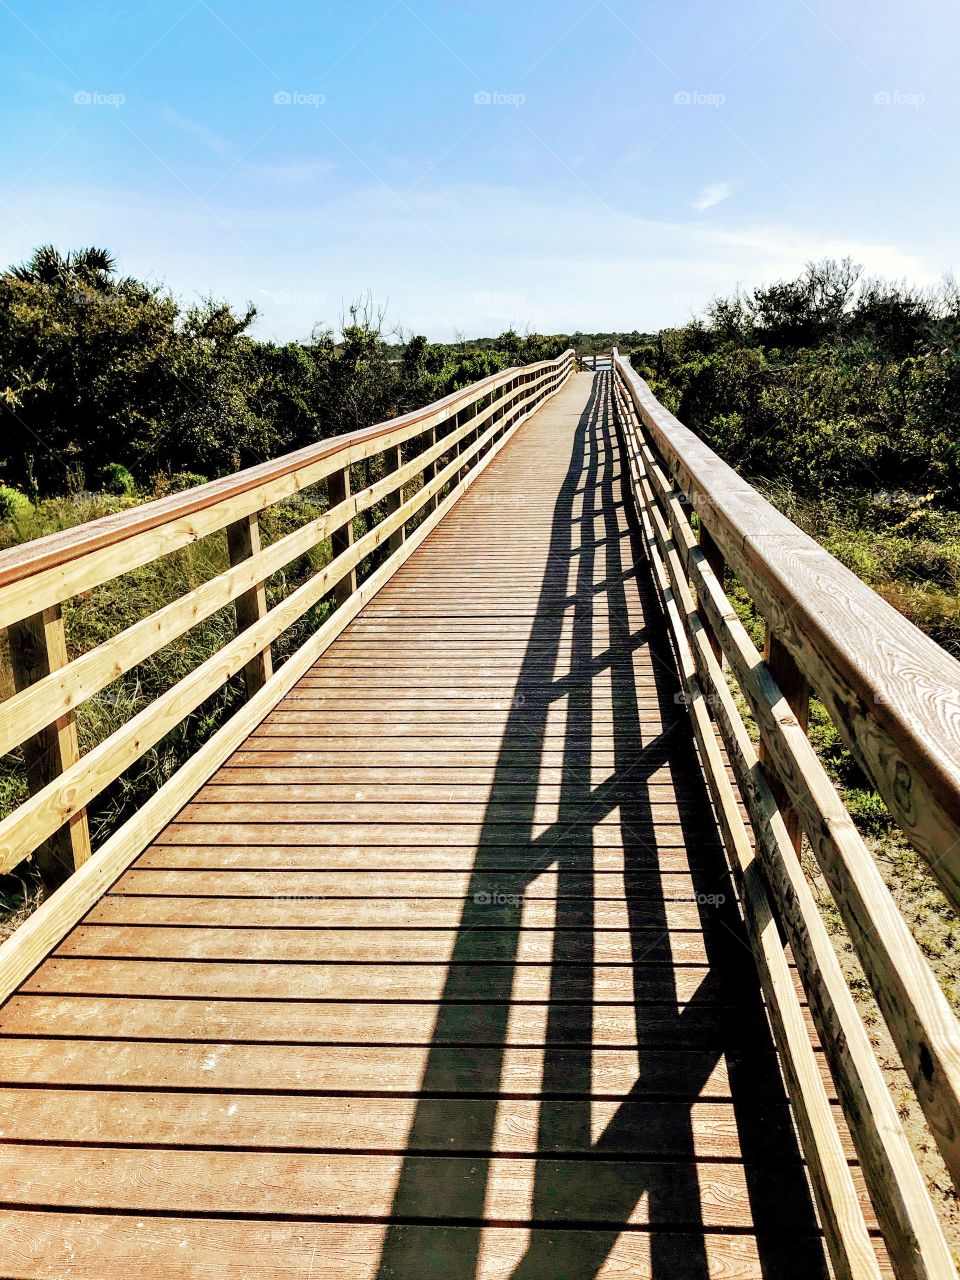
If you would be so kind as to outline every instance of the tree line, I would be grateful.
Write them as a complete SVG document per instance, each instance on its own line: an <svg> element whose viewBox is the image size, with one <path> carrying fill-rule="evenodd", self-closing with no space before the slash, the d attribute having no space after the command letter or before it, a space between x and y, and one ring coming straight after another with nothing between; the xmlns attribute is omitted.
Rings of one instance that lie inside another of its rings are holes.
<svg viewBox="0 0 960 1280"><path fill-rule="evenodd" d="M745 475L787 482L799 493L810 495L842 489L911 494L915 499L956 508L960 494L960 289L950 277L938 288L926 290L864 277L862 269L848 259L810 264L799 277L713 301L703 316L684 326L665 330L634 352L633 363L675 414Z"/></svg>

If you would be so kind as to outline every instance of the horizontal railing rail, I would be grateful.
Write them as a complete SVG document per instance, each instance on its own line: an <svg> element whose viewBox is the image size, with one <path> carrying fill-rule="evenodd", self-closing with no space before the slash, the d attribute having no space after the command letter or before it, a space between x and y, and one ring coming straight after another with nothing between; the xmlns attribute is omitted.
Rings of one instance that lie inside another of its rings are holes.
<svg viewBox="0 0 960 1280"><path fill-rule="evenodd" d="M831 1073L894 1270L899 1277L954 1277L951 1255L876 1055L801 862L801 839L806 836L953 1180L960 1186L960 1025L806 733L808 697L816 694L902 829L926 860L954 907L960 903L960 665L782 515L658 402L647 385L615 349L612 364L612 395L643 534L668 617L687 703L732 865L836 1274L874 1277L880 1272L781 936L786 938ZM728 565L765 619L767 640L761 656L725 593ZM760 733L756 747L733 690L738 687Z"/></svg>
<svg viewBox="0 0 960 1280"><path fill-rule="evenodd" d="M30 796L0 821L0 874L35 856L48 879L59 879L85 865L92 855L86 808L154 746L241 671L248 701L105 844L97 865L106 875L148 843L225 755L266 714L439 521L527 417L561 387L576 365L570 350L555 360L505 370L412 413L336 438L177 494L0 553L0 627L6 628L12 692L0 705L0 755L22 746ZM228 567L79 655L68 650L63 606L111 581L216 534L226 535ZM81 753L77 732L77 709L118 679L229 605L236 611L236 634L90 750ZM272 507L308 493L318 514L262 547L259 518ZM266 583L292 563L323 546L329 539L330 558L268 607ZM275 673L272 645L322 601L334 610ZM48 919L51 900L35 914ZM363 485L352 482L352 473L362 472Z"/></svg>

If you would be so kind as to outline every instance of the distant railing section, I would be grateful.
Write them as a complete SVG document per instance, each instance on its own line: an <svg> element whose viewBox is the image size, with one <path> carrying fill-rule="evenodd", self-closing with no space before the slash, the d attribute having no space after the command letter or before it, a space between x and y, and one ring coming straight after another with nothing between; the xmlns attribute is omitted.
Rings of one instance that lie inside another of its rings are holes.
<svg viewBox="0 0 960 1280"><path fill-rule="evenodd" d="M751 940L836 1274L877 1277L880 1273L781 934L785 937L856 1148L865 1183L898 1277L953 1277L956 1272L919 1169L799 857L803 835L818 862L951 1176L960 1187L960 1026L805 731L810 690L823 701L845 741L956 907L960 904L960 665L782 515L660 404L627 361L614 350L610 388L646 544L671 627L686 701L740 892ZM766 619L767 645L761 656L725 593L727 565ZM755 748L727 675L745 699L761 736Z"/></svg>
<svg viewBox="0 0 960 1280"><path fill-rule="evenodd" d="M595 372L611 369L611 357L610 353L590 353L577 356L577 361L578 369L582 371L588 371Z"/></svg>
<svg viewBox="0 0 960 1280"><path fill-rule="evenodd" d="M30 798L0 822L0 874L35 855L48 880L60 880L92 856L86 806L233 676L243 672L248 703L107 842L120 860L149 841L227 752L266 713L439 521L527 416L561 387L575 365L572 350L555 360L502 371L421 410L314 446L158 501L0 553L0 627L6 628L13 693L0 706L0 755L23 746ZM226 531L230 567L81 655L69 654L62 611L66 601L208 536ZM76 709L193 627L232 604L236 617L236 636L84 755L78 747ZM264 548L258 521L265 510L309 489L320 514ZM332 599L338 608L275 674L271 645L319 602ZM330 538L330 561L268 608L266 580ZM379 478L357 490L351 489L351 468L376 458Z"/></svg>

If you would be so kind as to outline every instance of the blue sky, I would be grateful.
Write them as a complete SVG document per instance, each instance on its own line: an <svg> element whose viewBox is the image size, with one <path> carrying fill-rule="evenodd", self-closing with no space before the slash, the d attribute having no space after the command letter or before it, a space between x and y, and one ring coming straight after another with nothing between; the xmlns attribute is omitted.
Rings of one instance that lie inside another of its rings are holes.
<svg viewBox="0 0 960 1280"><path fill-rule="evenodd" d="M65 249L95 242L114 251L124 271L164 283L186 300L207 294L259 307L256 332L265 337L305 337L318 321L335 326L347 302L369 291L394 322L437 339L497 332L511 324L547 331L652 328L683 321L717 293L794 273L809 259L850 253L871 272L928 284L960 265L958 258L960 5L922 0L910 6L891 0L661 0L531 0L527 3L364 0L350 4L229 0L148 0L144 3L0 0L0 106L3 112L0 259L9 264L47 240Z"/></svg>

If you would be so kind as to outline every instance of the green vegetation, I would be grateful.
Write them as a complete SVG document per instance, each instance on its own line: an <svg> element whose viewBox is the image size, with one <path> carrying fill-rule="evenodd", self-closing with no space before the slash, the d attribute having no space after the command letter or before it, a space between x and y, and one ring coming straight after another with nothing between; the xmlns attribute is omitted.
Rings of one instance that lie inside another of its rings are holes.
<svg viewBox="0 0 960 1280"><path fill-rule="evenodd" d="M119 463L108 463L101 472L101 486L104 491L120 496L129 496L135 492L136 486L132 475L126 467Z"/></svg>
<svg viewBox="0 0 960 1280"><path fill-rule="evenodd" d="M825 487L932 495L936 501L956 504L960 491L960 291L951 280L935 291L922 293L904 286L860 279L860 269L848 261L810 265L801 278L712 303L704 320L665 332L635 354L634 362L664 401L743 473L785 481L802 493L819 495Z"/></svg>
<svg viewBox="0 0 960 1280"><path fill-rule="evenodd" d="M0 483L0 519L7 520L14 518L18 515L22 516L32 509L32 505L26 495L17 488Z"/></svg>

